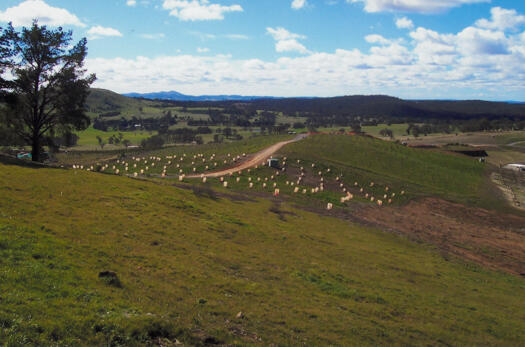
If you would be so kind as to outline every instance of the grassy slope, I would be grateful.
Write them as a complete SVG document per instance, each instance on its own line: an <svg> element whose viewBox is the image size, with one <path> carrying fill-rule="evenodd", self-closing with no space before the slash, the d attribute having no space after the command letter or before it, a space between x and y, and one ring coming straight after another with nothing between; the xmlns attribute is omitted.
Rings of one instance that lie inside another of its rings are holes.
<svg viewBox="0 0 525 347"><path fill-rule="evenodd" d="M411 243L399 237L283 206L285 221L271 211L272 201L231 201L225 198L214 200L196 197L190 191L114 176L67 170L24 168L0 163L0 340L16 345L58 340L72 344L140 343L157 336L175 337L190 344L198 343L197 337L210 335L221 341L242 344L255 343L260 336L263 343L326 345L331 344L497 344L516 345L525 343L524 283L521 279L455 261L445 261L432 249ZM117 272L123 284L122 290L109 286L97 278L98 271L110 269ZM234 318L238 311L244 312L245 318Z"/></svg>
<svg viewBox="0 0 525 347"><path fill-rule="evenodd" d="M229 153L233 155L239 155L243 153L253 153L263 149L277 142L287 140L293 138L293 136L287 135L271 135L267 136L259 136L248 138L242 140L217 144L218 143L210 143L203 145L184 145L165 147L161 149L148 151L133 149L108 150L86 151L72 151L68 153L62 153L56 154L60 164L68 166L75 164L92 164L110 158L117 158L123 154L130 158L133 156L156 156L179 155L183 153L191 155L202 153L208 156L214 153L218 155Z"/></svg>
<svg viewBox="0 0 525 347"><path fill-rule="evenodd" d="M106 144L105 148L114 148L116 147L108 144L108 139L114 135L118 136L119 132L123 134L123 139L127 139L134 145L139 145L142 140L151 136L157 133L156 131L152 132L146 131L145 130L141 131L104 131L98 130L91 127L83 131L77 133L79 136L78 146L80 146L84 149L90 149L94 150L96 149L100 149L98 142L97 136L99 136L103 139ZM118 147L123 147L123 145L119 145Z"/></svg>
<svg viewBox="0 0 525 347"><path fill-rule="evenodd" d="M367 137L357 136L336 136L320 135L307 138L305 141L298 142L284 148L282 152L292 158L304 158L314 162L324 162L338 168L344 175L344 180L351 183L354 179L360 182L373 180L377 183L388 184L398 188L404 187L411 194L435 194L461 201L474 202L478 200L483 181L484 166L470 158L429 150L409 148L392 142L382 141Z"/></svg>

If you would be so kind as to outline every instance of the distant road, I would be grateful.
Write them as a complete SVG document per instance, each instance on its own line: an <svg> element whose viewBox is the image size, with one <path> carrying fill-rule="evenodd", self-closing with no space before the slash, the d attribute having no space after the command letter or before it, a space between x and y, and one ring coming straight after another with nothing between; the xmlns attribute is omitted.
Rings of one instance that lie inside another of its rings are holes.
<svg viewBox="0 0 525 347"><path fill-rule="evenodd" d="M307 137L309 134L300 134L291 140L279 142L271 146L256 153L245 161L240 163L233 167L219 171L208 173L203 174L191 175L186 176L187 178L210 177L218 177L227 175L235 173L255 166L260 164L265 161L284 146L291 143L299 141Z"/></svg>
<svg viewBox="0 0 525 347"><path fill-rule="evenodd" d="M525 148L525 141L519 141L517 142L516 142L508 144L508 146L515 147ZM524 145L519 145L522 144Z"/></svg>

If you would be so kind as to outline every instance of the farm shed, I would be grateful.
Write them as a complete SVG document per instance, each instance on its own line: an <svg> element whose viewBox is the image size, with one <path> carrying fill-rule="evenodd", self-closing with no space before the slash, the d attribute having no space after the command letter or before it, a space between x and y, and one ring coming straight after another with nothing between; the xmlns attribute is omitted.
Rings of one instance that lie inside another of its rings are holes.
<svg viewBox="0 0 525 347"><path fill-rule="evenodd" d="M503 167L503 168L516 171L525 172L525 164L508 164L504 166Z"/></svg>
<svg viewBox="0 0 525 347"><path fill-rule="evenodd" d="M455 150L452 152L463 154L472 157L478 157L476 158L483 157L487 157L488 155L486 151L484 150Z"/></svg>
<svg viewBox="0 0 525 347"><path fill-rule="evenodd" d="M274 168L278 168L279 166L279 160L275 158L272 158L268 159L268 166Z"/></svg>

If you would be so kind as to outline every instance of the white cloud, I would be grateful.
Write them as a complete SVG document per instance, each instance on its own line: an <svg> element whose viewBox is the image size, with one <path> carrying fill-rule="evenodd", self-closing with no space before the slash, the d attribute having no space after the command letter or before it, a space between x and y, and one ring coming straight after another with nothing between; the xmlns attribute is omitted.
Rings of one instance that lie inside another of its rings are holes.
<svg viewBox="0 0 525 347"><path fill-rule="evenodd" d="M281 53L284 52L297 52L303 54L309 53L305 46L301 44L298 40L307 38L303 35L292 33L284 28L280 27L276 28L272 28L268 27L266 32L271 35L276 42L275 48L277 52Z"/></svg>
<svg viewBox="0 0 525 347"><path fill-rule="evenodd" d="M296 96L327 96L351 94L389 94L410 98L472 98L482 92L494 99L522 98L525 93L525 32L496 30L470 26L453 33L443 33L420 27L399 38L387 39L379 35L372 35L364 38L373 44L369 51L337 49L333 52L307 52L300 42L306 36L290 32L283 28L267 28L267 32L276 40L276 50L286 52L304 52L309 54L291 57L281 57L275 60L247 59L236 59L228 55L183 55L128 59L87 59L88 70L97 74L96 86L122 92L147 92L165 90L176 90L189 94L225 94Z"/></svg>
<svg viewBox="0 0 525 347"><path fill-rule="evenodd" d="M500 54L508 54L509 41L503 32L499 32L471 27L467 27L457 35L458 39L458 48L466 55L474 55L485 54L489 55Z"/></svg>
<svg viewBox="0 0 525 347"><path fill-rule="evenodd" d="M233 40L249 40L250 38L249 36L242 34L227 34L223 37Z"/></svg>
<svg viewBox="0 0 525 347"><path fill-rule="evenodd" d="M391 43L391 41L387 39L380 35L376 34L370 34L372 35L367 35L365 38L366 41L370 43L375 43L383 45L386 45Z"/></svg>
<svg viewBox="0 0 525 347"><path fill-rule="evenodd" d="M33 19L37 19L40 25L60 26L69 25L85 27L85 24L81 22L79 18L65 9L50 6L41 0L26 0L16 6L8 8L4 11L0 11L0 22L12 22L13 26L17 27L24 26L31 26Z"/></svg>
<svg viewBox="0 0 525 347"><path fill-rule="evenodd" d="M306 6L307 2L306 0L293 0L291 4L291 8L296 10L301 9Z"/></svg>
<svg viewBox="0 0 525 347"><path fill-rule="evenodd" d="M441 34L435 31L419 27L417 30L411 32L410 35L414 40L415 47L414 52L418 57L420 63L426 64L445 65L453 64L457 54L456 41L456 36L451 34Z"/></svg>
<svg viewBox="0 0 525 347"><path fill-rule="evenodd" d="M126 5L129 6L133 7L136 6L137 2L136 0L127 0Z"/></svg>
<svg viewBox="0 0 525 347"><path fill-rule="evenodd" d="M174 16L183 21L215 20L224 20L224 14L230 12L242 12L243 8L239 5L224 6L216 3L211 3L207 0L164 0L162 7L165 9L170 11L170 15Z"/></svg>
<svg viewBox="0 0 525 347"><path fill-rule="evenodd" d="M300 39L304 39L307 38L303 35L292 33L287 30L286 29L281 27L273 28L268 27L267 29L267 33L269 33L275 40L279 41L283 40Z"/></svg>
<svg viewBox="0 0 525 347"><path fill-rule="evenodd" d="M206 53L210 51L209 48L204 48L198 47L197 50L198 53Z"/></svg>
<svg viewBox="0 0 525 347"><path fill-rule="evenodd" d="M123 35L117 30L113 28L107 27L97 26L95 26L90 28L87 32L88 36L88 38L94 40L94 39L98 39L104 37L122 37Z"/></svg>
<svg viewBox="0 0 525 347"><path fill-rule="evenodd" d="M396 27L402 29L412 29L414 26L413 21L407 18L407 17L403 17L396 20Z"/></svg>
<svg viewBox="0 0 525 347"><path fill-rule="evenodd" d="M519 14L513 9L510 10L499 7L495 7L491 9L491 20L481 19L476 22L476 26L487 29L496 30L502 30L502 31L516 28L525 24L525 16Z"/></svg>
<svg viewBox="0 0 525 347"><path fill-rule="evenodd" d="M366 12L383 12L387 11L392 12L404 12L427 13L434 13L443 11L466 4L480 3L485 2L490 2L490 0L346 0L346 2L353 3L364 2L364 8Z"/></svg>
<svg viewBox="0 0 525 347"><path fill-rule="evenodd" d="M154 34L140 34L139 36L142 38L152 40L159 40L165 38L165 34L163 33L156 33Z"/></svg>

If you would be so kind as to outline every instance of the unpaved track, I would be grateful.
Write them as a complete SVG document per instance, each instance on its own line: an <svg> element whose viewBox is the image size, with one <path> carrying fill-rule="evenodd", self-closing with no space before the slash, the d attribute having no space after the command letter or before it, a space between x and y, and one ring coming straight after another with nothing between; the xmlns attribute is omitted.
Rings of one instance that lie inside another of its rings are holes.
<svg viewBox="0 0 525 347"><path fill-rule="evenodd" d="M288 144L299 141L307 137L307 134L300 134L293 139L288 141L279 142L271 146L256 153L245 161L244 161L233 167L219 171L208 173L203 174L191 175L186 176L187 178L210 177L219 177L231 174L259 165L283 147Z"/></svg>

